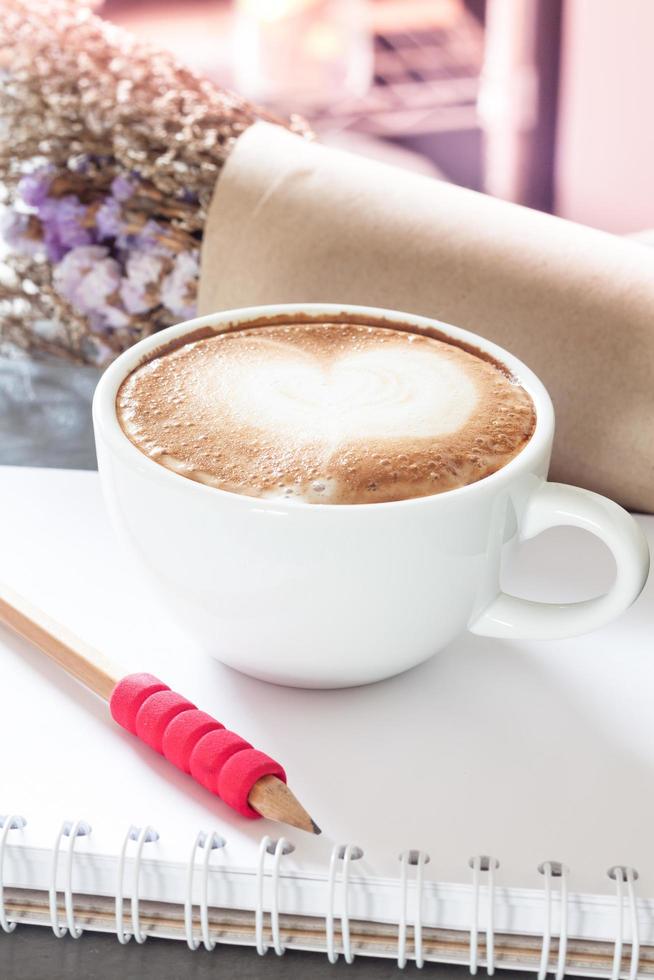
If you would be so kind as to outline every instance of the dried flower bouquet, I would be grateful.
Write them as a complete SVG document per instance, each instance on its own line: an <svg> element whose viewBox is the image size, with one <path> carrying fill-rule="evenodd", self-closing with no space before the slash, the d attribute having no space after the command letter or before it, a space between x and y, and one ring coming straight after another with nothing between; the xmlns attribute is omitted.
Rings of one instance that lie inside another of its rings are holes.
<svg viewBox="0 0 654 980"><path fill-rule="evenodd" d="M60 353L74 359L101 365L145 335L194 314L199 270L199 252L207 210L215 183L235 139L258 118L282 122L180 65L172 56L139 43L129 34L102 21L78 0L3 0L0 14L0 189L4 203L1 230L6 252L0 272L0 335L25 347ZM284 123L299 132L309 132L299 118Z"/></svg>

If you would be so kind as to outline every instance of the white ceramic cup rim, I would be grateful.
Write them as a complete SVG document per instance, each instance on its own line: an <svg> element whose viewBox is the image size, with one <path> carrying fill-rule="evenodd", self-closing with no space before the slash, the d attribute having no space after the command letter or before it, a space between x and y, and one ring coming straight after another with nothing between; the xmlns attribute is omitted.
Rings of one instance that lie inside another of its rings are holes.
<svg viewBox="0 0 654 980"><path fill-rule="evenodd" d="M97 385L93 401L93 417L96 434L102 438L109 449L123 459L126 464L152 478L166 481L195 494L218 494L250 508L254 502L258 508L284 512L309 508L312 512L379 511L383 508L437 507L440 500L483 492L492 482L497 486L513 479L518 471L535 469L542 459L543 450L548 451L554 427L554 412L548 392L537 376L516 357L497 345L474 333L434 319L392 310L345 304L321 303L292 303L242 308L198 317L164 329L141 340L120 355L105 371ZM165 467L148 457L130 441L121 428L116 412L116 396L121 383L149 354L177 339L204 327L229 327L267 317L276 317L287 313L292 317L304 313L311 317L323 317L327 320L343 315L382 319L422 329L436 329L446 336L477 348L503 364L532 397L536 412L535 430L526 446L505 466L476 482L440 493L396 501L338 505L311 503L290 499L257 497L236 493L198 482Z"/></svg>

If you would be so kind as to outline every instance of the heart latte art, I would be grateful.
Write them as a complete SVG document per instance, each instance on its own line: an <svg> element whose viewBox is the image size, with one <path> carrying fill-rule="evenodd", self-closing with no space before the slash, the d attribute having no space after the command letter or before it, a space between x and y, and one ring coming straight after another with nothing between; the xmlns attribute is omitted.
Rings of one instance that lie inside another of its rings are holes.
<svg viewBox="0 0 654 980"><path fill-rule="evenodd" d="M118 415L125 434L141 451L166 467L192 479L230 491L253 496L298 498L309 503L375 503L434 494L474 482L505 465L529 440L536 420L530 395L493 364L450 343L402 330L346 323L306 323L243 329L192 341L139 367L122 383L117 400Z"/></svg>

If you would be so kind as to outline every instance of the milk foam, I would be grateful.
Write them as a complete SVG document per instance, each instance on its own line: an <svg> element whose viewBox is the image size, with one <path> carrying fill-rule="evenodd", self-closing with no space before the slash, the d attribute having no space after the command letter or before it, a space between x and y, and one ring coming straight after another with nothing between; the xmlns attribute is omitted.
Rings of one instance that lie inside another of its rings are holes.
<svg viewBox="0 0 654 980"><path fill-rule="evenodd" d="M505 465L530 437L534 423L533 403L525 391L488 362L451 344L418 334L364 325L315 323L257 327L194 341L137 369L122 384L116 405L123 429L134 444L154 460L192 479L251 496L296 497L308 502L351 503L386 501L435 493L472 482Z"/></svg>
<svg viewBox="0 0 654 980"><path fill-rule="evenodd" d="M242 424L264 428L272 437L300 443L314 443L317 439L328 449L366 439L420 437L435 437L458 430L466 421L478 402L476 388L461 366L447 361L424 347L404 350L399 364L394 345L337 351L328 358L320 358L297 347L265 337L249 339L247 357L232 358L229 366L202 380L194 394L200 401L202 410L212 414L217 425L225 403Z"/></svg>

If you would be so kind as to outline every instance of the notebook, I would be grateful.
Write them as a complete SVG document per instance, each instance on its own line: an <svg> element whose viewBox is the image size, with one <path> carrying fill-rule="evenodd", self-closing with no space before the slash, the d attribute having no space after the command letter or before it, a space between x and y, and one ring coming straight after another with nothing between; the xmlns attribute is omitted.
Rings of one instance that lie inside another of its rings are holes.
<svg viewBox="0 0 654 980"><path fill-rule="evenodd" d="M467 964L471 969L508 967L571 974L633 977L654 973L654 738L652 637L654 590L651 584L630 612L601 632L577 639L550 643L509 642L464 635L421 667L374 686L337 691L306 691L267 685L225 667L195 647L150 589L116 540L105 514L97 473L4 467L0 469L1 579L131 671L150 671L284 764L293 789L324 830L317 838L264 821L245 821L110 720L107 706L20 639L0 628L1 856L1 924L40 923L61 931L99 930L144 940L148 935L199 943L316 950L333 958L368 955ZM613 571L602 545L582 532L557 529L526 545L504 570L505 586L521 594L554 601L578 600L603 590ZM654 517L638 519L654 543Z"/></svg>

